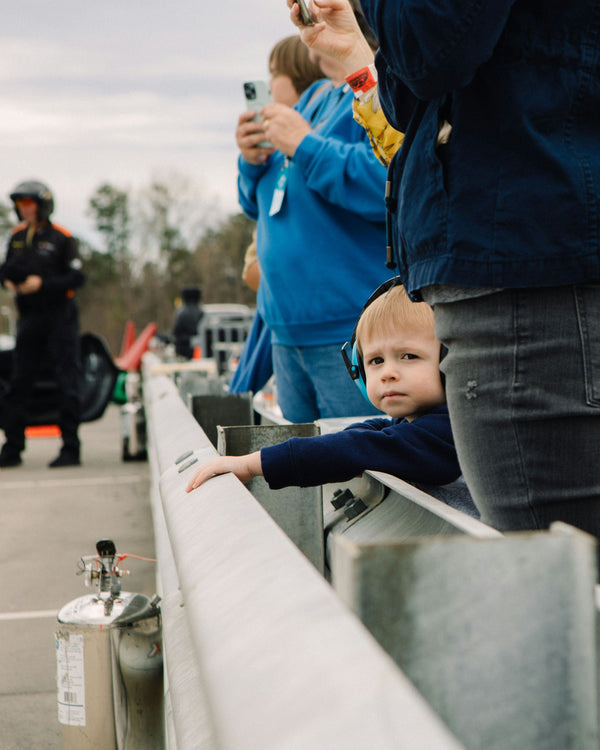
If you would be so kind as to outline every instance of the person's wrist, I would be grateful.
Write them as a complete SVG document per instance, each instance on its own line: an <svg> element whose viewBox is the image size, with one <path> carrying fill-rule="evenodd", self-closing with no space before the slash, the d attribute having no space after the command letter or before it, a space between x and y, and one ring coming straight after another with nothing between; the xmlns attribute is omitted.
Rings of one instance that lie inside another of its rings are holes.
<svg viewBox="0 0 600 750"><path fill-rule="evenodd" d="M361 41L354 46L352 52L343 62L343 64L348 74L370 65L374 63L375 56L373 51L363 37Z"/></svg>
<svg viewBox="0 0 600 750"><path fill-rule="evenodd" d="M261 457L261 453L260 450L248 455L247 467L251 478L263 476Z"/></svg>

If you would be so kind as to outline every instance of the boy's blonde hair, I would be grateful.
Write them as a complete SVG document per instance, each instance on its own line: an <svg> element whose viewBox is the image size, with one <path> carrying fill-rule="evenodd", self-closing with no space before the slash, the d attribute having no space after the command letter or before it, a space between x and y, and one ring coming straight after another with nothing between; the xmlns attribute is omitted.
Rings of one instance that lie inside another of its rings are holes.
<svg viewBox="0 0 600 750"><path fill-rule="evenodd" d="M365 309L360 318L356 330L356 343L358 351L362 355L362 342L371 337L374 331L393 332L403 328L422 329L424 334L434 333L434 317L432 308L426 302L411 302L402 285L397 285L377 298Z"/></svg>

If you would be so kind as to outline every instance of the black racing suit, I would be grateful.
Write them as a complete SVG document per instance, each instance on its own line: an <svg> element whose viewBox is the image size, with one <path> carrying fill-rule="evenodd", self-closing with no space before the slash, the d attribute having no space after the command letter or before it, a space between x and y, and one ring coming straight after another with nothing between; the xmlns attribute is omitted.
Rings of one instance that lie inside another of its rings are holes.
<svg viewBox="0 0 600 750"><path fill-rule="evenodd" d="M43 284L37 293L17 295L16 302L19 313L14 362L10 386L2 411L2 424L6 437L6 451L20 453L24 448L28 404L36 378L45 364L49 365L54 374L59 390L59 427L62 433L63 449L79 455L80 391L81 364L80 359L78 313L73 290L83 285L85 279L78 251L78 241L66 230L47 221L34 230L23 223L16 227L9 242L6 260L0 268L0 282L9 280L18 285L29 275L39 275Z"/></svg>

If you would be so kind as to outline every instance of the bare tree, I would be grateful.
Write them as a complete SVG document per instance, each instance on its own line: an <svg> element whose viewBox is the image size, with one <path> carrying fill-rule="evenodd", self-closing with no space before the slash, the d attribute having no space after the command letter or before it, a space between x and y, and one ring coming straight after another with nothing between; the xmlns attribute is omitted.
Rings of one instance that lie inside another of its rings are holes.
<svg viewBox="0 0 600 750"><path fill-rule="evenodd" d="M202 233L219 219L219 212L214 201L207 200L198 184L185 175L174 171L155 176L150 185L138 192L136 199L136 218L138 246L136 255L143 263L150 262L156 263L163 268L167 268L173 257L182 251L192 251Z"/></svg>
<svg viewBox="0 0 600 750"><path fill-rule="evenodd" d="M119 349L126 321L131 319L140 331L148 322L155 322L161 332L171 331L176 301L185 286L201 286L205 302L241 302L253 304L256 295L243 284L241 275L246 249L251 240L254 223L243 215L221 216L213 203L203 201L199 189L187 178L172 173L165 180L155 179L137 194L104 182L91 197L88 214L103 241L101 251L84 244L81 248L89 283L80 292L82 328L102 334L114 353Z"/></svg>
<svg viewBox="0 0 600 750"><path fill-rule="evenodd" d="M251 241L255 223L242 213L226 217L215 227L207 229L199 241L194 254L194 262L197 276L205 280L204 289L204 301L209 302L237 302L253 304L255 300L255 293L246 286L241 277L246 250Z"/></svg>

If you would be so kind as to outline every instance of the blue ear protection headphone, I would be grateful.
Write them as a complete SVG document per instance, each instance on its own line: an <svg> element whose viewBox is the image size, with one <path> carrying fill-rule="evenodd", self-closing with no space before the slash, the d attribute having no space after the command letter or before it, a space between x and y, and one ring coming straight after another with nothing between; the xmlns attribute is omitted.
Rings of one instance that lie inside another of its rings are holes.
<svg viewBox="0 0 600 750"><path fill-rule="evenodd" d="M341 352L347 371L365 398L370 403L366 387L366 377L363 360L358 350L356 339L356 332L358 325L357 321L350 340L346 342L342 347ZM395 286L402 285L401 279L396 276L382 283L371 295L363 307L360 318L368 306L381 296L386 293ZM446 355L448 350L442 343L440 346L440 362ZM445 385L443 373L440 373L442 380L442 385Z"/></svg>
<svg viewBox="0 0 600 750"><path fill-rule="evenodd" d="M358 350L356 339L356 332L360 318L368 306L378 298L394 287L402 283L399 277L393 277L383 283L372 293L363 307L361 314L354 328L350 341L348 341L342 346L341 353L347 370L350 376L355 383L366 400L370 403L366 388L366 378L363 360Z"/></svg>

